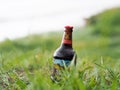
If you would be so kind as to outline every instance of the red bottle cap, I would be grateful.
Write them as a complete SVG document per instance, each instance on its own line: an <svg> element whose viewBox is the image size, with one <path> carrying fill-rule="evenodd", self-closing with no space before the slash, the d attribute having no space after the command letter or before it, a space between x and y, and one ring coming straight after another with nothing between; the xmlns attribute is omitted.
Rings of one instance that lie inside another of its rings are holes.
<svg viewBox="0 0 120 90"><path fill-rule="evenodd" d="M73 26L65 26L66 29L73 29Z"/></svg>
<svg viewBox="0 0 120 90"><path fill-rule="evenodd" d="M74 26L65 26L65 30L66 28L65 32L72 32L73 30L72 31L73 27Z"/></svg>

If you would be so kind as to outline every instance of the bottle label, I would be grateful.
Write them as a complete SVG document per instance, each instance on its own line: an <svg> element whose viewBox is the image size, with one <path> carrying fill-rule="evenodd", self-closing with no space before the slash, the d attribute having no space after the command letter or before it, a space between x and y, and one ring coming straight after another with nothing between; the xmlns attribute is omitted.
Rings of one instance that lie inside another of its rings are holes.
<svg viewBox="0 0 120 90"><path fill-rule="evenodd" d="M72 41L70 40L64 40L63 43L66 44L72 44Z"/></svg>
<svg viewBox="0 0 120 90"><path fill-rule="evenodd" d="M63 43L68 44L72 44L72 33L66 32L63 40Z"/></svg>
<svg viewBox="0 0 120 90"><path fill-rule="evenodd" d="M72 38L72 37L71 33L66 33L64 39L67 40L71 40Z"/></svg>
<svg viewBox="0 0 120 90"><path fill-rule="evenodd" d="M71 60L66 60L58 59L54 59L54 65L57 66L58 65L62 67L67 66L67 67L71 64Z"/></svg>

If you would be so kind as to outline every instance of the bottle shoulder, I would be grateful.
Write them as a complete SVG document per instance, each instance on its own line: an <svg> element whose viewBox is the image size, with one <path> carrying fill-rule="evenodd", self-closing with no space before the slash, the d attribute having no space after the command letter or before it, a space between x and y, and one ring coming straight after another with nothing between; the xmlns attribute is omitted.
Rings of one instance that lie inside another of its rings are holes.
<svg viewBox="0 0 120 90"><path fill-rule="evenodd" d="M66 47L61 46L63 47L60 46L57 50L56 48L56 51L55 51L53 56L55 57L53 58L64 59L72 60L73 57L75 52L73 49L74 48Z"/></svg>
<svg viewBox="0 0 120 90"><path fill-rule="evenodd" d="M55 52L57 52L64 53L62 52L68 53L72 53L73 52L74 53L75 52L72 47L63 46L59 46L61 47L57 48Z"/></svg>

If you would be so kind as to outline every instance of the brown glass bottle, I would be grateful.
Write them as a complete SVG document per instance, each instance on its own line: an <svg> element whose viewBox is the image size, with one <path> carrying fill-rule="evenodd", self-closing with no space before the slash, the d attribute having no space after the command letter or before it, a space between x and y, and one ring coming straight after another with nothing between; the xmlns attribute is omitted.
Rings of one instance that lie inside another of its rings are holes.
<svg viewBox="0 0 120 90"><path fill-rule="evenodd" d="M72 59L74 55L74 51L72 47L72 37L73 27L71 26L65 26L65 30L61 44L61 46L55 51L53 56L55 60L56 59L68 60L72 60Z"/></svg>
<svg viewBox="0 0 120 90"><path fill-rule="evenodd" d="M65 26L65 29L62 40L60 47L55 51L53 56L54 60L53 73L52 71L51 79L56 82L57 81L61 80L59 79L58 78L59 74L59 70L64 69L65 66L69 67L68 66L70 65L73 58L75 54L75 52L72 47L72 37L73 27L71 26Z"/></svg>

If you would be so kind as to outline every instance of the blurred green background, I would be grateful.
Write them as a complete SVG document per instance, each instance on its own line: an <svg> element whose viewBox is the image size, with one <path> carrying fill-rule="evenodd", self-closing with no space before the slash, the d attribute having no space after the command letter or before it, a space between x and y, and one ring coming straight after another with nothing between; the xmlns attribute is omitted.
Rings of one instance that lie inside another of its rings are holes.
<svg viewBox="0 0 120 90"><path fill-rule="evenodd" d="M76 52L78 56L77 62L77 66L76 71L75 70L73 76L69 77L65 76L61 84L60 85L56 84L53 84L50 79L50 76L53 64L53 57L52 57L55 50L60 46L63 33L64 32L52 32L35 35L30 35L23 38L20 38L13 40L6 39L6 40L0 43L0 90L4 89L7 90L57 90L97 90L95 89L102 90L119 90L120 88L120 33L120 8L115 8L104 11L87 19L86 20L86 24L84 27L78 28L73 32L73 47Z"/></svg>

